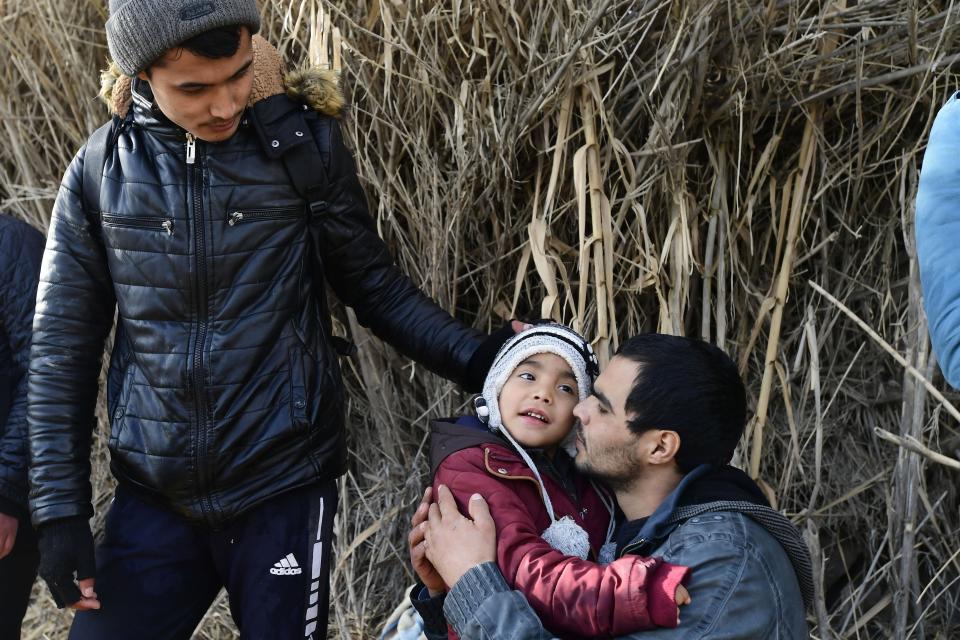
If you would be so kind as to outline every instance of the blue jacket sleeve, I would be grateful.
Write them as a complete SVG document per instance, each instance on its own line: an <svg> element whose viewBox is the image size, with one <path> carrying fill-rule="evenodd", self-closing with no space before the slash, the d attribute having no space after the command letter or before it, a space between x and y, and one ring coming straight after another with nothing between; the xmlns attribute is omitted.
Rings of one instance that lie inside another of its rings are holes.
<svg viewBox="0 0 960 640"><path fill-rule="evenodd" d="M960 239L960 138L960 92L952 96L940 110L932 127L922 167L916 204L915 235L924 301L933 347L945 378L953 387L960 387L960 254L957 250L957 244Z"/></svg>
<svg viewBox="0 0 960 640"><path fill-rule="evenodd" d="M496 638L509 638L513 640L558 640L544 628L533 610L519 591L511 591L496 565L490 561L473 567L459 579L447 595L444 604L444 612L449 622L462 640L484 640Z"/></svg>

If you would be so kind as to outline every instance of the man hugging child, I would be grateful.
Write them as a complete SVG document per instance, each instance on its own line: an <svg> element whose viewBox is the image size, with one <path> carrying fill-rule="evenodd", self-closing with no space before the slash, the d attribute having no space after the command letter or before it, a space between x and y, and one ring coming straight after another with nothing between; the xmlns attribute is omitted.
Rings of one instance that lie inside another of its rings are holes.
<svg viewBox="0 0 960 640"><path fill-rule="evenodd" d="M477 415L433 422L430 458L435 488L446 484L464 513L471 495L479 493L486 499L497 529L497 562L508 584L523 593L546 626L557 635L587 637L615 636L654 626L675 627L678 621L678 600L685 602L687 594L681 585L689 570L651 558L628 556L606 565L594 564L613 529L614 502L607 492L577 472L574 465L575 406L592 392L592 381L600 371L589 343L574 331L560 324L540 324L517 334L504 344L486 377L482 395L476 399ZM443 633L441 593L447 589L437 575L420 575L432 599L412 594L431 638Z"/></svg>

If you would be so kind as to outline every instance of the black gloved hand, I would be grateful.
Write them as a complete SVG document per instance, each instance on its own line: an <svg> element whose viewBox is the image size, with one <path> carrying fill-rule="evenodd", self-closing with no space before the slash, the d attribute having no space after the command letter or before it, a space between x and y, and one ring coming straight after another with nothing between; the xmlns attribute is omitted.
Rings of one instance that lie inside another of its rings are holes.
<svg viewBox="0 0 960 640"><path fill-rule="evenodd" d="M39 547L40 553L39 574L46 582L58 607L63 608L81 600L82 595L75 581L95 577L94 543L87 517L77 516L48 522L39 526Z"/></svg>
<svg viewBox="0 0 960 640"><path fill-rule="evenodd" d="M478 392L482 390L484 381L496 355L505 342L515 334L511 321L507 321L504 325L487 336L471 357L468 364L465 388L470 392Z"/></svg>

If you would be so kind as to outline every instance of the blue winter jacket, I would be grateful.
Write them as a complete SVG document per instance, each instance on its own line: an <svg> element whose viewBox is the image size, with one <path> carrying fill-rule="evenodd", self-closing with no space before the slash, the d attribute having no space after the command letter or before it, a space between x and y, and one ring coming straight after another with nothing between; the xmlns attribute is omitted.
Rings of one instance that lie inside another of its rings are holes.
<svg viewBox="0 0 960 640"><path fill-rule="evenodd" d="M932 127L922 167L916 205L915 234L924 301L933 347L945 378L953 387L960 387L960 254L957 249L960 238L960 92L954 94L940 110Z"/></svg>
<svg viewBox="0 0 960 640"><path fill-rule="evenodd" d="M31 343L31 332L38 278L45 236L28 224L6 215L0 215L0 512L9 515L25 515L27 508L27 480L28 448L26 410L27 369Z"/></svg>
<svg viewBox="0 0 960 640"><path fill-rule="evenodd" d="M628 640L759 639L798 640L808 638L804 602L812 597L811 567L808 552L796 529L781 514L769 508L745 502L721 501L685 507L677 507L682 492L708 470L702 467L689 473L682 483L649 519L633 541L621 551L661 557L667 562L690 567L692 571L688 587L693 602L681 609L679 627L640 631L622 637ZM494 563L484 563L469 570L448 593L443 604L446 617L462 640L497 638L516 640L556 640L543 626L520 592L510 590Z"/></svg>

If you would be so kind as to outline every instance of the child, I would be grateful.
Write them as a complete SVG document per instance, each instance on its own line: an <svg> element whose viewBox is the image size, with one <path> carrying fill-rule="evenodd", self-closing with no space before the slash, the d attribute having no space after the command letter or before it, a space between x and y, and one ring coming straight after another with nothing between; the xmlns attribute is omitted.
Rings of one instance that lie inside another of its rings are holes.
<svg viewBox="0 0 960 640"><path fill-rule="evenodd" d="M472 493L485 496L497 528L497 562L508 584L522 592L548 628L560 635L593 637L618 635L654 626L677 626L677 592L688 571L653 558L627 557L605 566L581 561L596 558L612 531L613 499L576 472L570 452L576 420L572 409L589 394L599 366L588 342L563 324L544 324L527 329L508 340L497 355L485 381L482 396L476 399L478 417L435 422L432 429L431 456L435 486L448 485L463 512Z"/></svg>

